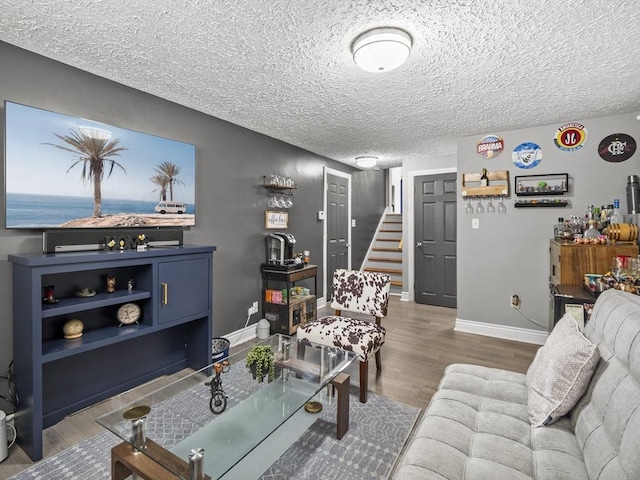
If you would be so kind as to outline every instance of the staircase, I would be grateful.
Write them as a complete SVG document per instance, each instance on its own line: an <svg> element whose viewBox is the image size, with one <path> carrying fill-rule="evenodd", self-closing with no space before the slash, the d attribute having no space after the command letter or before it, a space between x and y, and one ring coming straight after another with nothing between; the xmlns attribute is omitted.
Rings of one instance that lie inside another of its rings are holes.
<svg viewBox="0 0 640 480"><path fill-rule="evenodd" d="M402 214L386 213L384 218L375 235L373 243L368 256L364 263L363 270L375 272L386 273L391 276L391 293L400 295L402 291L402 278L403 274L402 257Z"/></svg>

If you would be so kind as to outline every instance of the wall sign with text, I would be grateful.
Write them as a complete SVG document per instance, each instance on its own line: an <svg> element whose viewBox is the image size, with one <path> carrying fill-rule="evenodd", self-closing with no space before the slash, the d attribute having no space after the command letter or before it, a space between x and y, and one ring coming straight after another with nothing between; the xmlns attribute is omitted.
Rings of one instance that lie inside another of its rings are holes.
<svg viewBox="0 0 640 480"><path fill-rule="evenodd" d="M587 130L585 126L579 123L571 122L572 123L567 123L559 127L555 134L554 141L558 148L565 151L573 151L578 150L583 147L587 139Z"/></svg>
<svg viewBox="0 0 640 480"><path fill-rule="evenodd" d="M503 138L497 135L487 135L477 142L477 154L486 159L489 159L497 157L503 151L504 147L504 142Z"/></svg>
<svg viewBox="0 0 640 480"><path fill-rule="evenodd" d="M274 211L265 211L265 229L288 229L288 212Z"/></svg>

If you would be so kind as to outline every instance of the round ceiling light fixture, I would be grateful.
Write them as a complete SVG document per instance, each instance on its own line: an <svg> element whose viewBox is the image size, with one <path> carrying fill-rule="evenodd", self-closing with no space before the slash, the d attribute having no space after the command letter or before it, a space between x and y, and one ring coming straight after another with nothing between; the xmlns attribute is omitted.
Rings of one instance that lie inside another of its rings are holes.
<svg viewBox="0 0 640 480"><path fill-rule="evenodd" d="M355 158L355 160L357 165L362 168L371 168L375 166L377 162L378 158L379 157L373 156L359 156Z"/></svg>
<svg viewBox="0 0 640 480"><path fill-rule="evenodd" d="M400 29L391 27L373 29L365 32L356 38L352 45L352 50L354 62L361 68L366 71L373 72L383 72L392 70L403 64L410 55L412 44L412 38L408 33Z"/></svg>

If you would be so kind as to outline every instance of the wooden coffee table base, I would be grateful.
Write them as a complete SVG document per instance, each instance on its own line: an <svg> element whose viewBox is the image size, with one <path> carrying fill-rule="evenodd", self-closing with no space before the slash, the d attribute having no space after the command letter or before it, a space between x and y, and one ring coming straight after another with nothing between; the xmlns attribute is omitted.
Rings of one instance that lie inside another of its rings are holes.
<svg viewBox="0 0 640 480"><path fill-rule="evenodd" d="M189 478L189 466L187 462L162 447L151 439L147 439L146 444L149 455L137 451L128 443L124 442L111 449L111 480L123 480L135 473L141 480L181 480L171 471L177 471L182 478ZM340 373L332 380L331 384L337 391L337 425L336 438L340 440L349 429L349 396L350 376L344 373ZM210 476L205 476L203 480L210 480ZM160 461L151 460L151 457Z"/></svg>
<svg viewBox="0 0 640 480"><path fill-rule="evenodd" d="M350 376L344 373L340 373L332 380L331 385L337 389L337 434L336 436L339 441L349 429L349 398Z"/></svg>
<svg viewBox="0 0 640 480"><path fill-rule="evenodd" d="M165 449L151 439L147 439L147 444L146 448L154 459L160 459L162 464L157 461L153 460L148 456L136 450L128 443L124 442L118 445L111 450L111 480L124 480L134 473L141 479L146 480L180 480L180 478L189 478L189 467L188 463ZM181 477L175 475L170 471L178 471ZM210 476L205 476L203 480L210 480Z"/></svg>

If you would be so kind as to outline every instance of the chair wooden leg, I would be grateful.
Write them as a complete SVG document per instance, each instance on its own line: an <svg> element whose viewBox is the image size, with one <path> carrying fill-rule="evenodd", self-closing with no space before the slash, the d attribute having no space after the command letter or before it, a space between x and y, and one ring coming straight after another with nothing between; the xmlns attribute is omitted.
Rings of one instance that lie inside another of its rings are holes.
<svg viewBox="0 0 640 480"><path fill-rule="evenodd" d="M368 361L360 361L360 403L367 403L368 381Z"/></svg>
<svg viewBox="0 0 640 480"><path fill-rule="evenodd" d="M375 354L376 365L377 371L382 370L381 355L381 353L380 348Z"/></svg>

